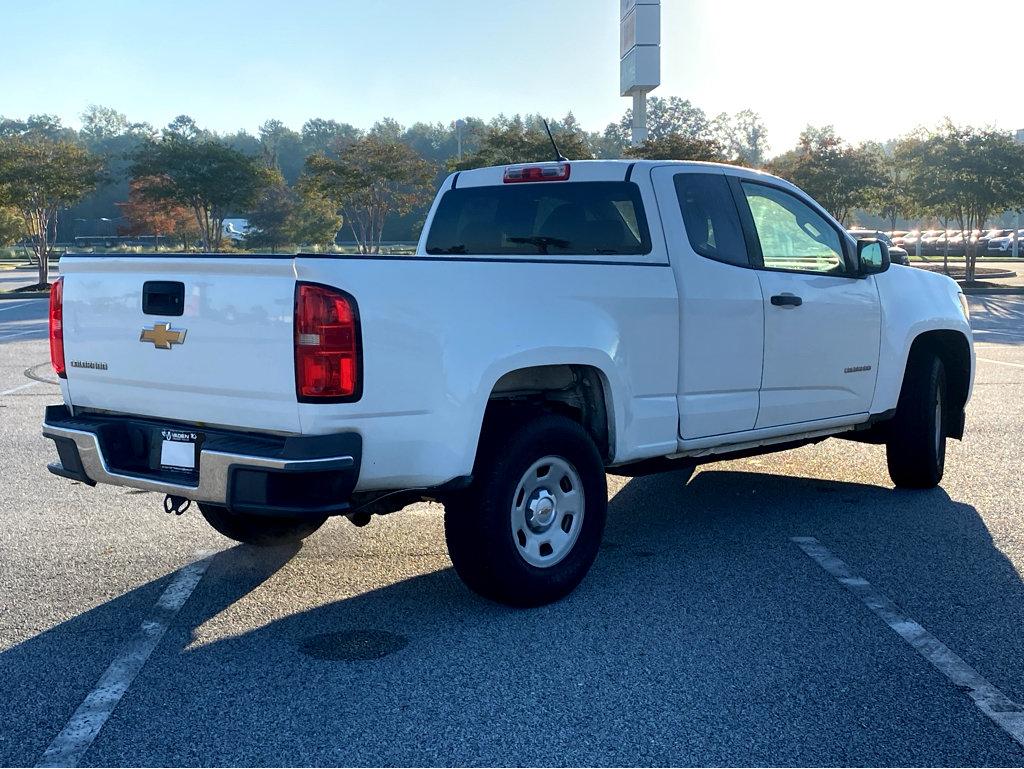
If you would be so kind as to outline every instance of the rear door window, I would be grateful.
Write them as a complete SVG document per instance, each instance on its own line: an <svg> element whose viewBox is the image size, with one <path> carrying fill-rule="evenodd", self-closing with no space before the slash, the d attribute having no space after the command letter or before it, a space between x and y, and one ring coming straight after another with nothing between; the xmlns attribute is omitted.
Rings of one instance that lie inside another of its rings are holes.
<svg viewBox="0 0 1024 769"><path fill-rule="evenodd" d="M707 258L741 266L750 266L749 259L739 217L732 194L725 176L721 174L695 173L682 173L675 176L674 181L684 225L690 245L696 253Z"/></svg>
<svg viewBox="0 0 1024 769"><path fill-rule="evenodd" d="M638 255L651 253L651 240L638 186L628 182L541 182L522 184L459 188L445 192L435 213L427 238L426 252L433 255Z"/></svg>

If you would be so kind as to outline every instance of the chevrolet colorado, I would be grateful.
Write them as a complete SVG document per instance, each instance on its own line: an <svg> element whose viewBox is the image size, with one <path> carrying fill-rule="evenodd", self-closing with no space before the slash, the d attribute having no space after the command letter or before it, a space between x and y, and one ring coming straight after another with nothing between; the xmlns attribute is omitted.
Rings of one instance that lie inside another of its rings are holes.
<svg viewBox="0 0 1024 769"><path fill-rule="evenodd" d="M180 511L192 500L215 530L243 543L266 544L305 538L335 514L359 524L423 498L444 503L447 546L458 574L475 592L512 605L537 605L562 598L581 581L596 557L607 514L606 471L634 474L783 449L838 436L886 445L889 474L897 487L930 488L942 480L947 437L962 438L975 358L966 302L952 279L890 263L884 243L852 239L827 212L795 186L764 173L724 165L654 161L573 161L486 168L451 174L432 205L415 255L67 255L50 299L50 344L65 403L47 408L43 433L57 444L52 473L92 485L101 482L164 493L168 510Z"/></svg>

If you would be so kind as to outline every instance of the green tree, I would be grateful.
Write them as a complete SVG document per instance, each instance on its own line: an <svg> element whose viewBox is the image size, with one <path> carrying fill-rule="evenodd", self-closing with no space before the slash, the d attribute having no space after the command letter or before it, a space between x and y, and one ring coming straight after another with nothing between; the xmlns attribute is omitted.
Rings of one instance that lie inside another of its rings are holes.
<svg viewBox="0 0 1024 769"><path fill-rule="evenodd" d="M24 220L19 211L13 207L5 206L0 206L0 246L8 246L20 240L25 235L25 225Z"/></svg>
<svg viewBox="0 0 1024 769"><path fill-rule="evenodd" d="M723 148L725 154L733 163L753 168L760 168L765 165L768 148L767 130L760 116L750 109L731 115L722 112L714 121L711 128L716 140Z"/></svg>
<svg viewBox="0 0 1024 769"><path fill-rule="evenodd" d="M245 236L246 248L261 249L269 248L272 254L289 242L288 223L295 206L294 194L284 181L279 173L275 172L275 178L272 184L264 190L255 205L248 213L249 230Z"/></svg>
<svg viewBox="0 0 1024 769"><path fill-rule="evenodd" d="M433 167L405 144L374 134L370 134L349 145L334 159L321 152L307 159L305 175L302 184L307 193L330 201L336 211L341 211L345 223L351 230L361 253L378 253L385 223L393 215L401 216L428 203L433 191Z"/></svg>
<svg viewBox="0 0 1024 769"><path fill-rule="evenodd" d="M911 159L916 149L917 141L914 137L907 137L897 141L888 148L878 145L872 145L873 149L881 159L882 171L882 184L872 192L870 210L882 217L890 224L890 230L896 230L898 219L904 219L914 215L919 209L911 193L909 176Z"/></svg>
<svg viewBox="0 0 1024 769"><path fill-rule="evenodd" d="M102 161L77 144L61 139L54 139L30 134L0 139L0 201L16 209L22 217L26 233L33 237L33 249L38 260L40 286L48 285L48 260L55 235L56 220L58 209L72 205L98 186L102 179Z"/></svg>
<svg viewBox="0 0 1024 769"><path fill-rule="evenodd" d="M171 121L163 131L164 135L188 141L195 141L215 138L212 133L199 127L193 118L184 114L178 116Z"/></svg>
<svg viewBox="0 0 1024 769"><path fill-rule="evenodd" d="M130 125L126 115L112 108L93 104L88 106L81 116L82 125L79 134L83 141L97 143L109 138L122 135L128 132Z"/></svg>
<svg viewBox="0 0 1024 769"><path fill-rule="evenodd" d="M1017 143L1009 133L996 130L957 126L948 122L936 132L920 141L914 148L910 165L909 183L914 199L923 209L944 214L957 223L966 240L966 280L973 281L976 273L977 245L970 236L974 229L983 229L994 214L1024 206L1024 145Z"/></svg>
<svg viewBox="0 0 1024 769"><path fill-rule="evenodd" d="M223 144L242 153L253 157L264 156L264 148L260 139L244 130L240 130L233 133L225 135L219 138Z"/></svg>
<svg viewBox="0 0 1024 769"><path fill-rule="evenodd" d="M259 127L259 139L267 166L278 169L288 184L293 184L301 174L306 154L303 147L301 134L285 126L280 120L269 120Z"/></svg>
<svg viewBox="0 0 1024 769"><path fill-rule="evenodd" d="M215 253L222 248L223 220L233 213L248 211L255 205L264 189L273 183L273 173L258 160L229 147L201 132L189 129L165 131L161 140L148 140L135 152L130 172L133 177L148 177L143 193L152 199L173 202L186 206L191 210L199 228L204 250Z"/></svg>
<svg viewBox="0 0 1024 769"><path fill-rule="evenodd" d="M648 139L657 140L676 134L689 138L707 138L712 126L704 111L687 100L674 96L666 98L654 96L647 100L646 126L648 131ZM633 115L631 109L627 109L618 123L618 129L623 140L627 145L630 137Z"/></svg>
<svg viewBox="0 0 1024 769"><path fill-rule="evenodd" d="M770 165L772 172L787 179L803 189L843 224L847 224L853 209L869 207L876 190L885 183L883 161L871 145L853 147L843 141L830 126L819 128L809 126L802 132L797 148L774 159Z"/></svg>
<svg viewBox="0 0 1024 769"><path fill-rule="evenodd" d="M412 148L416 153L436 166L440 169L444 169L449 158L456 157L458 153L458 140L454 124L430 123L419 122L406 129L400 139ZM463 142L463 153L467 155L465 128Z"/></svg>
<svg viewBox="0 0 1024 769"><path fill-rule="evenodd" d="M680 160L724 162L726 157L722 146L714 139L692 137L677 133L672 133L656 138L649 138L641 145L627 149L625 153L627 157L654 160Z"/></svg>
<svg viewBox="0 0 1024 769"><path fill-rule="evenodd" d="M286 244L324 246L331 245L342 223L336 208L307 185L301 184L294 188L289 188L278 174L273 184L264 191L259 201L249 214L248 221L251 228L245 239L247 247L259 249L268 248L274 253Z"/></svg>
<svg viewBox="0 0 1024 769"><path fill-rule="evenodd" d="M122 113L105 106L90 105L81 116L82 127L78 135L80 142L92 153L103 160L106 183L87 195L77 204L58 214L58 238L69 241L79 234L99 234L94 228L81 231L82 227L102 227L101 220L120 221L124 214L121 207L131 197L127 174L131 155L141 143L155 134L152 127L144 123L133 123Z"/></svg>
<svg viewBox="0 0 1024 769"><path fill-rule="evenodd" d="M295 191L298 200L286 225L292 241L298 245L312 245L318 247L332 247L336 236L342 225L342 219L338 214L337 206L313 190L305 188L301 183Z"/></svg>
<svg viewBox="0 0 1024 769"><path fill-rule="evenodd" d="M480 139L478 149L459 163L454 163L454 168L461 170L482 167L554 160L554 151L540 116L529 116L525 119L517 115L510 118L500 116L492 121ZM552 134L562 154L569 159L587 159L593 157L587 136L578 126L570 113L564 121L555 121L550 123Z"/></svg>
<svg viewBox="0 0 1024 769"><path fill-rule="evenodd" d="M629 145L629 136L623 133L618 124L612 123L607 126L603 132L592 132L589 138L590 145L593 149L595 156L602 159L606 158L615 159L623 157Z"/></svg>
<svg viewBox="0 0 1024 769"><path fill-rule="evenodd" d="M322 152L327 153L336 153L341 151L344 147L360 138L362 134L360 130L349 124L321 118L313 118L305 122L302 127L301 132L303 150L306 156Z"/></svg>
<svg viewBox="0 0 1024 769"><path fill-rule="evenodd" d="M0 138L33 137L52 140L74 141L77 137L72 129L64 127L58 117L45 114L30 115L28 119L23 121L14 119L0 118Z"/></svg>

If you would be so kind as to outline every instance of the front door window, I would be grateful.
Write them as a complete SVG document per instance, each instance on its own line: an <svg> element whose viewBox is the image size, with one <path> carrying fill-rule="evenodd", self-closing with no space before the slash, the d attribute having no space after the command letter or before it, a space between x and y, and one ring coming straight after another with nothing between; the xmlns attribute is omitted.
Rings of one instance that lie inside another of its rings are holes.
<svg viewBox="0 0 1024 769"><path fill-rule="evenodd" d="M839 234L819 213L793 195L774 187L743 181L741 185L753 218L766 269L824 273L834 275L846 275L847 269Z"/></svg>

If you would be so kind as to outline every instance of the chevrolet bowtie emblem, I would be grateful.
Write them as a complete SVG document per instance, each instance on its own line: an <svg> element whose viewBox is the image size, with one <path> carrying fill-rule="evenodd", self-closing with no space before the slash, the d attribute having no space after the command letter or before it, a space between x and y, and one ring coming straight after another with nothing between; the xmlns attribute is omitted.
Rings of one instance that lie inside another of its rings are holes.
<svg viewBox="0 0 1024 769"><path fill-rule="evenodd" d="M171 349L172 345L177 344L182 344L185 340L187 330L172 330L169 323L155 323L152 329L144 329L140 336L140 342L152 342L157 349Z"/></svg>

